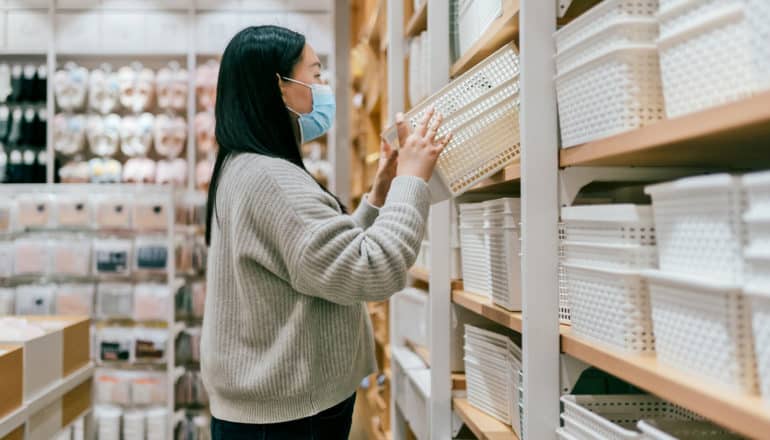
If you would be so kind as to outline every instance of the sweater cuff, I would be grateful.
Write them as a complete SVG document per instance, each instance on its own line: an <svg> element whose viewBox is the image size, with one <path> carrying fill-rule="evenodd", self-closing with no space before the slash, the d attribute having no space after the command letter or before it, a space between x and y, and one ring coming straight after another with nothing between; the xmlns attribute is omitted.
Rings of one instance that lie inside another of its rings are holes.
<svg viewBox="0 0 770 440"><path fill-rule="evenodd" d="M398 176L393 181L384 206L394 203L407 203L415 206L423 217L427 218L428 213L430 206L430 192L428 184L421 178L414 176Z"/></svg>
<svg viewBox="0 0 770 440"><path fill-rule="evenodd" d="M366 229L372 225L378 216L381 208L376 207L368 202L368 193L362 197L358 207L354 212L353 216L357 224Z"/></svg>

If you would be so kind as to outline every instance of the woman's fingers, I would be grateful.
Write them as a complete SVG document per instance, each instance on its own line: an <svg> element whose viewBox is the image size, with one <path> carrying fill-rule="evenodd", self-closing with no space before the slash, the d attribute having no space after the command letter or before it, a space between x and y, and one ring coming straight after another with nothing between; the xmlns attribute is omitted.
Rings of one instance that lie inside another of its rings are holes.
<svg viewBox="0 0 770 440"><path fill-rule="evenodd" d="M403 147L405 145L407 137L409 136L409 129L405 121L404 113L398 112L395 118L396 122L397 134L399 146Z"/></svg>
<svg viewBox="0 0 770 440"><path fill-rule="evenodd" d="M437 142L436 143L436 148L439 153L445 149L446 147L451 141L453 134L451 132L443 137Z"/></svg>
<svg viewBox="0 0 770 440"><path fill-rule="evenodd" d="M417 134L421 137L425 137L428 130L428 126L429 122L433 116L435 109L431 106L425 113L422 118L416 130Z"/></svg>
<svg viewBox="0 0 770 440"><path fill-rule="evenodd" d="M435 115L434 121L431 125L426 135L426 139L428 143L435 143L435 138L437 133L440 126L443 121L443 118L441 114Z"/></svg>

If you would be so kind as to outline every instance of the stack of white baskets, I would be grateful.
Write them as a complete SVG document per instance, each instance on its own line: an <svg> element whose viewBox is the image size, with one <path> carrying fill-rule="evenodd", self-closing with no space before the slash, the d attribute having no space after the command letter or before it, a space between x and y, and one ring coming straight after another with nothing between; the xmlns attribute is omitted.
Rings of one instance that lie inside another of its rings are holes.
<svg viewBox="0 0 770 440"><path fill-rule="evenodd" d="M666 108L669 117L678 116L748 97L757 92L770 88L770 2L763 0L660 0L660 38L658 42Z"/></svg>
<svg viewBox="0 0 770 440"><path fill-rule="evenodd" d="M562 29L555 33L557 74L556 85L563 147L569 147L641 127L662 119L664 115L664 105L657 48L655 44L658 33L655 15L658 10L658 0L605 0Z"/></svg>
<svg viewBox="0 0 770 440"><path fill-rule="evenodd" d="M460 205L460 234L463 280L465 290L490 297L495 303L509 310L516 311L521 310L521 277L519 224L520 218L520 200L516 198L502 198L483 202Z"/></svg>
<svg viewBox="0 0 770 440"><path fill-rule="evenodd" d="M651 440L672 440L676 438L698 439L703 438L725 440L742 438L728 433L713 424L703 421L696 415L682 408L648 395L568 395L561 398L565 410L561 416L564 422L564 427L557 430L558 437L563 440L605 440L628 439Z"/></svg>
<svg viewBox="0 0 770 440"><path fill-rule="evenodd" d="M693 177L647 187L644 191L652 196L659 255L659 271L649 271L646 275L650 291L653 324L656 340L656 350L660 361L689 372L698 373L739 392L756 393L756 377L749 308L742 290L743 273L744 229L743 220L745 197L740 178L724 174Z"/></svg>
<svg viewBox="0 0 770 440"><path fill-rule="evenodd" d="M449 193L454 196L460 195L479 181L493 174L518 159L520 142L519 123L519 57L513 44L508 44L425 100L406 114L406 119L412 128L416 127L426 111L432 107L445 118L437 134L440 138L452 132L453 138L440 155L436 168L436 174ZM390 126L383 134L383 138L392 145L399 146L396 126Z"/></svg>
<svg viewBox="0 0 770 440"><path fill-rule="evenodd" d="M561 265L566 279L573 333L579 336L605 344L624 352L645 354L654 353L654 340L650 315L649 293L642 277L642 270L655 267L656 255L656 244L651 207L626 204L578 206L562 208L563 240L561 244L563 253Z"/></svg>
<svg viewBox="0 0 770 440"><path fill-rule="evenodd" d="M519 399L519 376L521 369L522 355L521 350L510 338L505 335L470 325L465 325L465 334L464 357L468 399L469 403L512 427L521 439L520 424Z"/></svg>

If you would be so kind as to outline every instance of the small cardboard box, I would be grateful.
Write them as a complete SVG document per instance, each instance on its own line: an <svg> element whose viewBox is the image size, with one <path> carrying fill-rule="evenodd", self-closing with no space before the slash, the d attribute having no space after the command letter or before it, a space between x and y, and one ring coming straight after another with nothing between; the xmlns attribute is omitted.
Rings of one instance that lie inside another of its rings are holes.
<svg viewBox="0 0 770 440"><path fill-rule="evenodd" d="M2 399L0 399L0 419L22 406L23 400L23 347L19 345L0 345L0 377L0 393L2 393Z"/></svg>
<svg viewBox="0 0 770 440"><path fill-rule="evenodd" d="M55 382L67 376L88 364L90 360L90 338L89 333L90 319L86 317L44 316L27 316L21 317L31 322L39 324L46 329L46 333L42 336L25 341L3 341L0 336L0 344L14 344L23 346L23 401L28 402L36 398Z"/></svg>

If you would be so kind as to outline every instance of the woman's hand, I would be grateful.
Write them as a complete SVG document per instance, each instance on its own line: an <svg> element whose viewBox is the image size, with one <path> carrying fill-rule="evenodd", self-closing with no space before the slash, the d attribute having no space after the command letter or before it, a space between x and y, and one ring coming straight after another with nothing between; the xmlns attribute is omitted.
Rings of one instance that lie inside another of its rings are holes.
<svg viewBox="0 0 770 440"><path fill-rule="evenodd" d="M433 124L429 124L435 112L435 108L429 108L415 130L411 134L402 113L396 114L396 124L398 133L400 148L398 155L398 164L397 175L402 176L408 175L419 177L428 181L432 175L439 155L451 140L451 133L440 139L435 138L443 119L441 115L437 115Z"/></svg>
<svg viewBox="0 0 770 440"><path fill-rule="evenodd" d="M398 150L393 149L384 139L381 143L378 169L374 179L372 189L368 196L368 203L376 207L382 207L385 201L393 179L396 175L398 160Z"/></svg>

